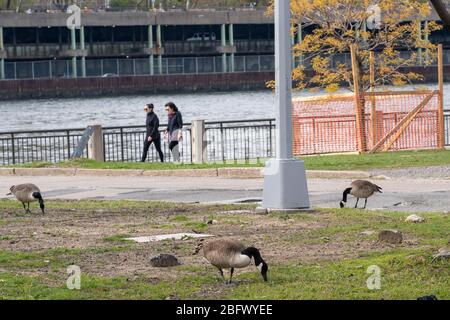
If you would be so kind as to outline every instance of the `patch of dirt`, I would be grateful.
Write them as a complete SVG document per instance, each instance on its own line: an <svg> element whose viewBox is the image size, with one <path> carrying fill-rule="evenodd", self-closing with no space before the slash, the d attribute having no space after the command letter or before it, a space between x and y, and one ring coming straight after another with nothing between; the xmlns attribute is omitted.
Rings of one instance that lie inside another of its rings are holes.
<svg viewBox="0 0 450 320"><path fill-rule="evenodd" d="M89 210L77 209L75 204L74 209L66 210L59 209L50 211L45 215L19 215L16 210L6 210L0 213L0 235L6 236L8 240L0 240L0 250L44 252L55 248L82 249L65 252L56 258L60 261L57 271L51 264L47 267L37 268L14 268L1 266L5 271L35 275L46 275L57 282L66 278L66 269L59 266L75 264L81 267L82 272L93 275L110 276L124 276L132 280L142 276L150 282L175 279L184 274L192 274L188 267L197 267L212 273L218 272L200 254L193 255L199 240L162 241L141 244L130 242L115 241L121 236L144 236L192 231L193 227L186 226L190 223L201 223L208 220L212 213L217 223L201 228L201 232L212 234L219 238L228 238L239 239L248 245L260 248L264 259L270 264L293 262L312 262L322 260L334 260L350 257L354 257L363 252L384 250L383 246L366 237L356 236L354 241L344 240L337 235L327 239L310 239L307 233L322 228L326 228L329 223L328 214L313 212L314 220L309 214L306 219L299 218L287 219L276 216L260 216L249 210L226 210L218 206L207 210L200 206L189 206L180 209L159 207L151 209L137 209L119 208L112 210ZM167 268L153 268L149 259L162 253L174 254L178 258L182 266ZM223 290L213 286L205 286L202 290L209 297L214 296L216 291L218 298ZM177 222L174 216L182 214L185 218ZM241 273L249 270L236 270L236 279Z"/></svg>

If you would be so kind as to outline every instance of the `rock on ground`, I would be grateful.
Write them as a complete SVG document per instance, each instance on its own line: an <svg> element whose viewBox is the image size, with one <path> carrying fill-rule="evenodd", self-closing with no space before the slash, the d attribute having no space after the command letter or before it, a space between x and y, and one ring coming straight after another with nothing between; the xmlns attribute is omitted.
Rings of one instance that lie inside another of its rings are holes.
<svg viewBox="0 0 450 320"><path fill-rule="evenodd" d="M168 254L161 254L152 258L151 258L150 262L153 267L169 267L181 265L180 264L178 260L175 256Z"/></svg>
<svg viewBox="0 0 450 320"><path fill-rule="evenodd" d="M437 254L433 256L433 262L439 260L443 259L447 259L450 258L450 249L448 248L441 248Z"/></svg>
<svg viewBox="0 0 450 320"><path fill-rule="evenodd" d="M424 218L419 216L415 214L408 216L405 220L405 222L409 222L420 223L424 222L425 220Z"/></svg>
<svg viewBox="0 0 450 320"><path fill-rule="evenodd" d="M382 242L390 244L398 244L402 243L403 239L403 237L402 232L401 232L397 230L383 230L379 233L378 238L378 239L381 243Z"/></svg>

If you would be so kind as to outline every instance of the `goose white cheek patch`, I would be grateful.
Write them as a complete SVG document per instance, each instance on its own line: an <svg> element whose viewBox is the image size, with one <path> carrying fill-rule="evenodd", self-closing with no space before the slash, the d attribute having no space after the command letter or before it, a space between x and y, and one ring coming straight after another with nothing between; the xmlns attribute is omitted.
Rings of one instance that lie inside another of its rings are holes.
<svg viewBox="0 0 450 320"><path fill-rule="evenodd" d="M260 272L262 271L263 265L262 263L257 266L257 267Z"/></svg>

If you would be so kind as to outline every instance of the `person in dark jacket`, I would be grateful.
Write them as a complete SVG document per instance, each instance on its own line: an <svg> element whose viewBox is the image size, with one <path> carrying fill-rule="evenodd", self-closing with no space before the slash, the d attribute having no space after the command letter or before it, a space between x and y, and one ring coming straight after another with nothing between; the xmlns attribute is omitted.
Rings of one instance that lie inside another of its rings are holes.
<svg viewBox="0 0 450 320"><path fill-rule="evenodd" d="M183 123L182 116L177 107L173 102L170 102L165 105L165 109L168 114L168 126L166 131L166 135L168 138L169 145L169 149L171 150L174 162L180 162L179 143L182 139L182 133Z"/></svg>
<svg viewBox="0 0 450 320"><path fill-rule="evenodd" d="M159 155L161 162L164 162L164 157L163 153L161 149L161 141L159 129L159 120L157 116L154 112L154 104L147 104L143 110L147 113L146 124L146 137L144 143L144 147L141 161L144 162L146 161L149 149L152 143L154 144L155 148Z"/></svg>

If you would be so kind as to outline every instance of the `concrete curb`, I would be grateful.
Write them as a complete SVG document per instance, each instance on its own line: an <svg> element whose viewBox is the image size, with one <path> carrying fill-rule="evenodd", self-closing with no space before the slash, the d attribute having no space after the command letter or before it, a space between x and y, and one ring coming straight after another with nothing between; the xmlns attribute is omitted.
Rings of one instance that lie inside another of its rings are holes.
<svg viewBox="0 0 450 320"><path fill-rule="evenodd" d="M371 176L373 175L369 172L361 171L340 171L320 170L307 170L307 177L311 179L311 178L322 179L365 179L373 177Z"/></svg>
<svg viewBox="0 0 450 320"><path fill-rule="evenodd" d="M263 168L219 168L218 171L218 177L227 178L262 178L263 176Z"/></svg>
<svg viewBox="0 0 450 320"><path fill-rule="evenodd" d="M232 178L254 179L263 177L263 168L231 168L197 169L161 170L140 170L118 169L90 169L68 168L0 168L0 176L88 176L113 177L124 176L135 177L139 176L148 177L158 177L162 176L171 177L209 177ZM365 171L341 171L319 170L307 170L307 177L310 179L360 179L377 178L370 173Z"/></svg>
<svg viewBox="0 0 450 320"><path fill-rule="evenodd" d="M76 169L76 171L75 175L80 176L99 176L104 177L131 176L142 176L144 170L137 170L117 169Z"/></svg>
<svg viewBox="0 0 450 320"><path fill-rule="evenodd" d="M14 175L21 176L74 176L76 173L76 168L14 168Z"/></svg>
<svg viewBox="0 0 450 320"><path fill-rule="evenodd" d="M154 177L164 176L177 177L218 177L218 173L217 169L181 169L177 170L144 170L143 172L143 176Z"/></svg>

